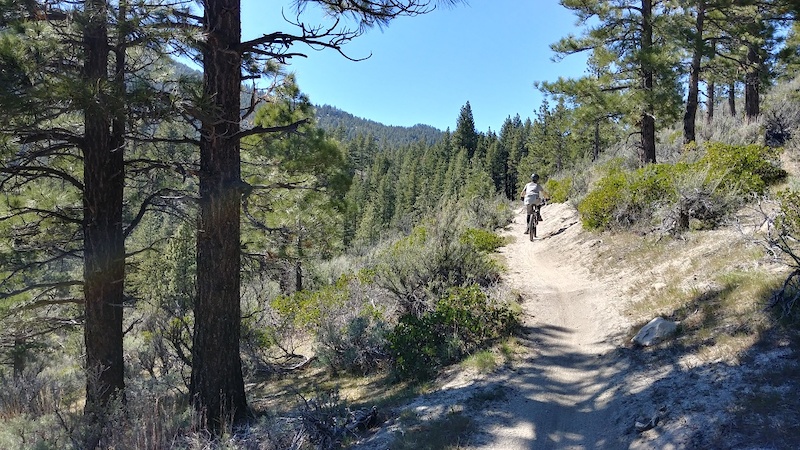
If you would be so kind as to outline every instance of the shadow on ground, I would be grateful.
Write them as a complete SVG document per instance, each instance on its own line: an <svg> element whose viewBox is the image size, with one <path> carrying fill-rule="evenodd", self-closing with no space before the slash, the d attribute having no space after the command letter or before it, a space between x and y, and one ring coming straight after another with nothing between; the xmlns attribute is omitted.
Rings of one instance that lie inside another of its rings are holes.
<svg viewBox="0 0 800 450"><path fill-rule="evenodd" d="M566 344L572 330L551 326L522 328L519 336L524 346L531 347L530 358L515 363L469 385L434 393L425 398L420 413L431 410L452 411L458 408L474 420L477 431L469 435L467 448L519 449L795 449L800 441L800 402L796 394L800 377L796 342L772 330L762 336L737 365L718 362L692 364L687 356L697 353L697 345L683 345L680 340L646 349L621 344L605 354L579 353ZM577 370L592 374L589 378L560 383L549 372ZM644 431L636 429L636 422L654 427ZM613 336L615 342L625 342L626 336ZM455 398L462 400L456 405L449 403ZM552 430L548 435L542 435L541 430ZM505 435L513 429L515 436Z"/></svg>

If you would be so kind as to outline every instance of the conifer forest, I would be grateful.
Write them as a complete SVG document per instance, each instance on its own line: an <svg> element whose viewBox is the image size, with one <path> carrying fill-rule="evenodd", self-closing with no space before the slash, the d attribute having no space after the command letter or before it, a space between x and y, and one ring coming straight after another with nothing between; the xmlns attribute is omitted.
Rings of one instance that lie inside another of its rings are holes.
<svg viewBox="0 0 800 450"><path fill-rule="evenodd" d="M599 233L667 227L669 233L720 224L742 195L762 195L787 176L774 162L800 121L797 81L800 74L800 7L792 0L559 0L583 25L550 45L555 58L587 54L586 75L535 83L544 99L530 117L509 116L498 130L477 130L469 100L453 116L453 128L387 126L309 99L291 71L291 62L320 50L347 55L347 44L401 17L423 16L437 7L463 7L461 0L295 0L285 13L288 31L260 30L260 38L242 41L240 0L0 0L0 448L60 449L277 448L338 448L351 428L370 417L344 414L334 380L381 376L385 386L419 386L448 366L515 333L521 318L512 298L494 288L505 269L493 254L505 243L497 231L510 223L532 172L539 174L554 201L575 204L584 228ZM315 386L298 389L291 405L255 401L270 386L297 383L309 369L325 375ZM316 24L304 19L309 8L320 8L331 22ZM791 213L798 198L790 190L780 198ZM784 237L795 232L797 212L785 221ZM744 181L733 190L720 189L732 176ZM794 245L784 239L786 253L793 255Z"/></svg>

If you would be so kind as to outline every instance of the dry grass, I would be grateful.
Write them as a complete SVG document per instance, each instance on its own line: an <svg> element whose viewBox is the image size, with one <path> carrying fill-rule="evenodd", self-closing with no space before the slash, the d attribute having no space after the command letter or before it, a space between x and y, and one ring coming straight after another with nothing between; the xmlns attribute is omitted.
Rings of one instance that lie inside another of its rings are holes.
<svg viewBox="0 0 800 450"><path fill-rule="evenodd" d="M766 309L772 295L778 289L789 272L788 268L769 258L758 244L757 226L751 226L749 230L727 229L691 232L679 239L623 233L601 235L598 256L593 266L597 276L617 281L620 286L628 286L623 295L629 299L625 312L632 324L627 341L650 319L660 316L680 322L678 336L654 348L630 353L642 364L657 364L664 360L676 362L683 372L674 383L691 382L696 387L709 381L701 375L707 371L725 373L729 376L723 390L735 392L731 403L713 405L708 413L720 413L726 425L701 448L756 448L748 446L758 444L758 448L788 448L785 443L800 442L800 399L796 394L800 387L800 365L797 361L797 349L800 339L797 324L781 318L777 311Z"/></svg>
<svg viewBox="0 0 800 450"><path fill-rule="evenodd" d="M606 239L599 257L604 263L594 265L607 273L612 266L620 278L625 278L629 287L626 293L631 300L625 312L635 324L642 325L657 315L681 322L680 345L700 349L697 356L704 360L736 359L737 355L752 347L762 334L775 325L775 318L764 308L770 296L779 286L785 274L778 266L768 261L762 250L751 242L750 238L732 230L690 232L681 239L645 237L629 234L617 234L611 239Z"/></svg>
<svg viewBox="0 0 800 450"><path fill-rule="evenodd" d="M413 415L406 414L402 418L406 431L393 442L389 448L393 450L450 450L462 448L472 431L472 419L463 414L461 410L454 409L442 418L437 420L418 421Z"/></svg>
<svg viewBox="0 0 800 450"><path fill-rule="evenodd" d="M247 387L252 397L251 406L259 411L268 411L272 413L287 413L296 407L300 396L308 397L320 392L338 392L341 398L355 407L370 407L375 406L379 409L389 408L425 392L429 386L396 381L387 373L376 374L362 377L348 376L333 377L324 369L312 367L301 372L268 378Z"/></svg>
<svg viewBox="0 0 800 450"><path fill-rule="evenodd" d="M496 344L492 348L479 351L471 355L460 364L464 367L469 368L483 374L492 372L500 367L511 365L525 352L515 337L509 337Z"/></svg>

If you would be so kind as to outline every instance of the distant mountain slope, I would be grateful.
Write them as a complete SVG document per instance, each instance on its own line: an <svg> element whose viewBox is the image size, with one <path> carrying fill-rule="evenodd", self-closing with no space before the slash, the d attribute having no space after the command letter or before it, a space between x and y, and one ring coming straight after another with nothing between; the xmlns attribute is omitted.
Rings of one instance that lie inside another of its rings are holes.
<svg viewBox="0 0 800 450"><path fill-rule="evenodd" d="M359 133L365 135L372 134L376 142L382 142L394 148L423 141L428 145L432 145L440 140L443 135L443 131L428 125L418 124L411 127L393 126L385 125L375 121L361 118L329 105L316 105L318 125L327 132L345 141L354 140ZM171 69L172 77L184 76L201 80L203 75L197 68L178 60L172 60ZM248 84L242 88L241 102L244 108L251 103L252 89ZM255 114L252 113L245 118L245 122L251 125Z"/></svg>
<svg viewBox="0 0 800 450"><path fill-rule="evenodd" d="M342 140L353 140L359 133L364 135L371 134L379 142L384 141L393 146L400 146L425 141L429 146L438 141L443 135L443 131L428 125L417 124L411 127L389 126L370 120L357 117L330 105L316 105L317 118L319 127L334 135L338 135Z"/></svg>

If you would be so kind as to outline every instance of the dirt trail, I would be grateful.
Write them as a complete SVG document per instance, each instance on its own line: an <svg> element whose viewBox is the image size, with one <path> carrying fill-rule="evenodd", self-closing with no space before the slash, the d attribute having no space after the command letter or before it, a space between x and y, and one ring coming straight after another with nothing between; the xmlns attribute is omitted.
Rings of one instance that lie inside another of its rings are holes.
<svg viewBox="0 0 800 450"><path fill-rule="evenodd" d="M518 214L506 233L512 242L501 250L510 269L506 276L507 282L522 295L524 337L521 358L512 369L492 377L505 391L506 402L497 409L490 407L480 413L482 429L469 448L516 450L521 449L575 449L618 448L618 436L605 435L615 427L609 427L611 400L616 389L614 381L621 370L610 357L614 341L625 322L617 313L619 296L614 288L592 277L586 267L583 255L597 241L580 241L580 227L575 210L566 205L554 204L543 208L544 221L539 225L538 238L532 243L524 233L525 214Z"/></svg>
<svg viewBox="0 0 800 450"><path fill-rule="evenodd" d="M520 211L505 232L510 242L500 250L505 266L504 285L521 295L523 328L515 355L510 363L489 373L480 373L464 365L451 366L427 394L416 398L401 408L423 423L433 423L454 411L469 417L469 436L453 436L455 448L473 450L540 450L545 449L616 450L682 450L700 448L796 448L791 446L744 445L760 439L784 439L773 432L762 430L766 419L757 413L743 422L735 416L740 395L760 389L769 370L797 370L788 343L776 342L772 347L759 349L748 365L743 365L745 355L709 359L681 346L652 352L632 347L625 341L633 325L622 313L633 299L627 298L649 284L653 290L663 279L660 274L731 245L734 232L721 230L717 239L707 239L680 246L674 258L642 265L611 256L613 235L582 232L576 210L567 204L546 205L539 229L540 238L531 243L524 233L525 216ZM386 450L394 436L405 433L401 420L393 419L352 449L365 450ZM734 424L749 423L759 435L746 431L733 435ZM636 432L635 422L656 424ZM704 279L702 273L693 272L692 282ZM596 270L591 264L616 264ZM773 389L786 388L782 383Z"/></svg>
<svg viewBox="0 0 800 450"><path fill-rule="evenodd" d="M456 443L462 449L514 450L571 449L612 449L629 448L631 438L624 430L631 428L630 415L618 394L631 388L623 384L627 361L614 354L620 343L619 338L629 325L618 313L622 299L614 282L598 280L588 269L599 241L594 235L582 232L576 211L567 204L545 205L537 239L532 243L524 233L525 215L520 211L505 232L510 241L500 252L508 269L504 275L505 283L522 296L523 326L518 352L512 363L489 374L480 374L454 366L437 386L434 392L416 399L402 409L412 410L421 421L440 418L459 407L471 418L473 431L466 442ZM403 433L399 423L389 423L380 431L352 448L360 450L387 449L394 433Z"/></svg>

